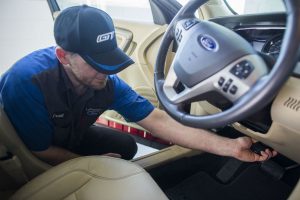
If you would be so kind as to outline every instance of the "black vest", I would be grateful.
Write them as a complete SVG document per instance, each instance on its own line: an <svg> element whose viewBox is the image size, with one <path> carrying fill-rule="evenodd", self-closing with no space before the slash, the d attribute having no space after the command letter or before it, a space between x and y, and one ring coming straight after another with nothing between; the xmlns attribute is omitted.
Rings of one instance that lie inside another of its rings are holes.
<svg viewBox="0 0 300 200"><path fill-rule="evenodd" d="M49 113L49 117L53 123L54 129L53 144L65 148L72 149L80 143L84 133L111 104L113 100L113 84L109 77L105 88L101 90L95 90L89 89L83 96L77 96L72 87L72 85L65 71L62 66L57 66L41 73L33 77L33 81L41 90L44 96L46 107Z"/></svg>

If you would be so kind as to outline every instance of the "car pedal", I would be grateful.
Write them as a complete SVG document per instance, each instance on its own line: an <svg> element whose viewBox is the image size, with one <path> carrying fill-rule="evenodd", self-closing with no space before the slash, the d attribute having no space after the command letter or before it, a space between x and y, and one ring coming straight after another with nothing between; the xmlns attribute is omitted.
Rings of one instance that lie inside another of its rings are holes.
<svg viewBox="0 0 300 200"><path fill-rule="evenodd" d="M285 170L282 166L271 160L267 160L267 161L262 162L260 168L263 171L270 175L274 178L278 180L280 180L283 176L285 174Z"/></svg>
<svg viewBox="0 0 300 200"><path fill-rule="evenodd" d="M280 180L283 176L285 172L285 169L281 166L275 162L271 160L267 160L267 161L262 162L260 166L260 169L266 173L270 175L274 178L278 180ZM272 148L271 148L260 142L256 142L258 143L254 143L251 147L251 150L256 153L260 155L261 155L260 151L265 151L268 147L272 152Z"/></svg>
<svg viewBox="0 0 300 200"><path fill-rule="evenodd" d="M230 181L238 170L239 168L243 163L242 161L232 158L230 158L226 163L218 172L216 175L217 179L223 183L226 183Z"/></svg>

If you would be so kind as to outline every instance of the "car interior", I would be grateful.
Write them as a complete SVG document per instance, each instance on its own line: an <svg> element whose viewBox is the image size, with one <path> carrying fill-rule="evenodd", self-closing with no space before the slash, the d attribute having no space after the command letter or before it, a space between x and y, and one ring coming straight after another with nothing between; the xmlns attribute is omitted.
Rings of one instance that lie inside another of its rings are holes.
<svg viewBox="0 0 300 200"><path fill-rule="evenodd" d="M153 23L113 18L119 47L135 61L133 65L117 74L137 92L148 99L155 107L162 109L179 122L191 127L208 129L216 134L231 138L235 138L246 135L258 141L251 149L257 153L270 147L278 152L277 156L265 162L246 163L230 157L222 157L201 151L184 148L174 144L165 145L154 152L135 158L130 161L104 156L89 156L77 158L56 166L52 166L40 160L31 153L22 142L1 106L0 111L0 199L44 199L84 199L88 200L99 199L192 200L198 199L263 200L300 199L300 123L300 50L300 2L296 0L283 0L284 11L247 14L237 14L226 0L191 0L182 5L175 0L149 0ZM55 45L53 34L53 23L61 9L57 0L2 0L0 4L0 24L2 28L0 36L2 58L0 64L1 75L15 62L28 53L37 49ZM136 124L128 122L116 112L108 110L100 118L120 125L147 132ZM270 3L266 6L275 6Z"/></svg>

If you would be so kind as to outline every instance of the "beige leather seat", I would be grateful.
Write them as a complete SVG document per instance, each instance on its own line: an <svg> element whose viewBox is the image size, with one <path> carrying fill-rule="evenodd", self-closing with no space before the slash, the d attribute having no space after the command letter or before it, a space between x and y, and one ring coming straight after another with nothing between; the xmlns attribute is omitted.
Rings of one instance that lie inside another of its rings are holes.
<svg viewBox="0 0 300 200"><path fill-rule="evenodd" d="M144 169L131 162L120 159L102 156L91 156L87 157L81 157L64 163L53 168L41 175L35 178L20 189L11 199L14 200L55 200L59 199L74 200L159 200L166 200L168 199L151 177Z"/></svg>
<svg viewBox="0 0 300 200"><path fill-rule="evenodd" d="M4 145L8 151L12 153L14 155L20 160L20 164L16 164L16 165L21 167L20 168L28 178L29 179L31 179L36 176L50 168L51 166L43 162L35 157L27 148L21 140L17 134L17 133L13 126L10 122L7 116L2 107L1 105L0 108L0 145Z"/></svg>

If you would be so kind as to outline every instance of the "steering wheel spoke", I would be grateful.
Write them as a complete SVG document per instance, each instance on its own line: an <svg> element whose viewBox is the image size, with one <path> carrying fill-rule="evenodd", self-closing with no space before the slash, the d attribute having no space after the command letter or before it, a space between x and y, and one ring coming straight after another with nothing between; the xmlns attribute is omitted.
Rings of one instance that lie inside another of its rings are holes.
<svg viewBox="0 0 300 200"><path fill-rule="evenodd" d="M258 79L267 74L267 67L261 57L255 54L251 55L244 56L231 63L223 69L212 76L204 80L192 87L188 87L182 83L175 73L173 65L171 66L164 83L163 89L166 95L172 103L176 104L184 102L196 97L198 97L208 92L212 91L216 91L218 92L233 103L235 102L242 96L255 84Z"/></svg>
<svg viewBox="0 0 300 200"><path fill-rule="evenodd" d="M210 79L205 80L198 84L192 87L189 87L182 83L175 73L173 65L172 64L167 75L163 86L163 90L165 94L170 101L175 104L179 104L205 93L214 89L214 87Z"/></svg>

